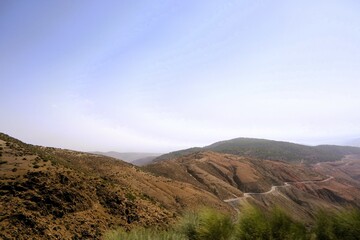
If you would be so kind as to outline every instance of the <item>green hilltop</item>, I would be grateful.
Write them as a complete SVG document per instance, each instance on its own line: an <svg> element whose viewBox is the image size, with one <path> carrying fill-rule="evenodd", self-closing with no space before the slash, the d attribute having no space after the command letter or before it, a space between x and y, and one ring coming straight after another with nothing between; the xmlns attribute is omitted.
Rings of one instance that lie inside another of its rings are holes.
<svg viewBox="0 0 360 240"><path fill-rule="evenodd" d="M255 158L261 159L278 160L290 162L299 162L312 163L328 161L338 161L346 155L353 154L360 154L360 148L356 147L342 146L328 145L310 146L280 141L262 139L246 138L236 138L231 140L221 141L201 148L199 147L176 151L160 156L153 161L160 161L174 158L196 152L207 151L211 151Z"/></svg>

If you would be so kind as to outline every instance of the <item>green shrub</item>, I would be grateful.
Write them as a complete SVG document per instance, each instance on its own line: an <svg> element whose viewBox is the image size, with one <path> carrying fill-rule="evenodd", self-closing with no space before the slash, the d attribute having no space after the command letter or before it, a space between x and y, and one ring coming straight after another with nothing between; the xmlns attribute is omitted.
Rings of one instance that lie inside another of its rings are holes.
<svg viewBox="0 0 360 240"><path fill-rule="evenodd" d="M299 240L305 240L310 238L310 235L308 233L304 224L300 222L294 222L291 226L290 234L290 238L288 239Z"/></svg>
<svg viewBox="0 0 360 240"><path fill-rule="evenodd" d="M323 211L319 212L316 217L316 221L315 225L313 229L313 233L316 237L316 239L321 240L345 239L348 240L356 240L360 239L360 210L353 209L336 214Z"/></svg>
<svg viewBox="0 0 360 240"><path fill-rule="evenodd" d="M241 215L236 227L236 237L237 239L248 240L265 240L270 239L270 231L268 222L264 214L258 209L253 207L248 207L250 208L245 209L243 213Z"/></svg>
<svg viewBox="0 0 360 240"><path fill-rule="evenodd" d="M237 239L264 239L273 240L277 239L288 240L300 240L307 239L307 235L305 227L303 224L295 221L281 209L276 207L269 214L265 214L258 209L259 208L249 207L242 213L236 227L236 235Z"/></svg>
<svg viewBox="0 0 360 240"><path fill-rule="evenodd" d="M189 240L194 240L198 239L197 233L199 226L199 214L194 212L188 212L180 219L179 224L179 228L178 226L179 231L185 235Z"/></svg>
<svg viewBox="0 0 360 240"><path fill-rule="evenodd" d="M335 239L332 229L333 227L333 220L331 216L327 213L324 211L320 211L316 216L316 221L315 225L313 229L313 233L315 234L317 240L328 240Z"/></svg>
<svg viewBox="0 0 360 240"><path fill-rule="evenodd" d="M179 226L179 231L184 235L190 240L226 240L231 238L234 228L234 224L229 215L222 214L211 209L201 209L198 213L190 212L185 215L180 222Z"/></svg>
<svg viewBox="0 0 360 240"><path fill-rule="evenodd" d="M230 239L234 229L234 225L229 215L227 215L208 209L209 210L204 210L200 212L199 219L199 227L197 231L199 239L210 240L225 240Z"/></svg>
<svg viewBox="0 0 360 240"><path fill-rule="evenodd" d="M300 223L296 222L288 215L282 210L280 208L276 207L271 211L269 219L269 227L271 235L271 239L295 240L299 240L306 239L306 230L304 225Z"/></svg>
<svg viewBox="0 0 360 240"><path fill-rule="evenodd" d="M358 209L352 209L354 210L349 210L341 213L335 216L335 219L333 227L334 229L333 231L335 236L339 239L357 240L360 239L360 210Z"/></svg>

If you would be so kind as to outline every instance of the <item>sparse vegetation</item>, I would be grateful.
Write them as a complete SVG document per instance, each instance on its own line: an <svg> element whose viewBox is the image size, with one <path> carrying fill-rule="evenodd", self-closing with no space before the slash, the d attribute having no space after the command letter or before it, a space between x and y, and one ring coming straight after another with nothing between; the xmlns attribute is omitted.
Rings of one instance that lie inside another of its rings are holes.
<svg viewBox="0 0 360 240"><path fill-rule="evenodd" d="M144 199L149 201L153 203L156 203L156 200L152 197L145 193L143 193L141 197L141 199Z"/></svg>
<svg viewBox="0 0 360 240"><path fill-rule="evenodd" d="M160 231L152 229L148 229L140 228L130 231L131 232L126 232L122 229L115 230L108 233L104 236L104 240L124 240L122 239L131 240L186 240L187 238L183 235L177 232L173 231Z"/></svg>
<svg viewBox="0 0 360 240"><path fill-rule="evenodd" d="M136 200L136 196L129 192L127 193L126 193L125 197L130 201L132 202Z"/></svg>
<svg viewBox="0 0 360 240"><path fill-rule="evenodd" d="M40 167L40 165L36 164L34 164L33 167L34 168L36 169Z"/></svg>

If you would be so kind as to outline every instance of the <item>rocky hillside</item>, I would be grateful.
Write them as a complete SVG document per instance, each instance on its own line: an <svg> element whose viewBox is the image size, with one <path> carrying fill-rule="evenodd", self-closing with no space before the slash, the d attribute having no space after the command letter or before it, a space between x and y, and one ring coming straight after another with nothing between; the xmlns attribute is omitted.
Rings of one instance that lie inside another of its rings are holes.
<svg viewBox="0 0 360 240"><path fill-rule="evenodd" d="M337 162L323 162L312 165L306 164L297 164L280 161L257 159L222 153L203 151L204 152L193 153L170 160L166 160L154 163L144 167L149 171L176 180L190 183L215 195L233 206L237 209L250 203L264 209L274 206L280 206L299 219L311 221L314 211L321 208L341 209L346 206L353 206L360 207L360 184L358 180L360 168L360 156L349 157ZM352 166L352 170L348 169Z"/></svg>
<svg viewBox="0 0 360 240"><path fill-rule="evenodd" d="M148 171L170 178L180 181L187 182L197 186L205 190L212 192L220 198L224 199L233 197L234 195L238 196L245 192L261 192L271 188L272 185L278 185L288 181L298 181L303 179L314 180L324 179L324 176L303 165L291 165L287 163L279 161L261 160L245 157L208 151L203 152L194 153L180 157L176 159L158 162L145 167Z"/></svg>
<svg viewBox="0 0 360 240"><path fill-rule="evenodd" d="M134 166L108 157L60 149L42 147L25 144L4 134L0 135L0 239L99 239L106 230L119 226L129 229L135 226L143 226L156 225L160 227L171 223L182 210L199 206L212 206L224 211L232 211L229 205L225 203L212 194L187 183L172 180L146 173Z"/></svg>

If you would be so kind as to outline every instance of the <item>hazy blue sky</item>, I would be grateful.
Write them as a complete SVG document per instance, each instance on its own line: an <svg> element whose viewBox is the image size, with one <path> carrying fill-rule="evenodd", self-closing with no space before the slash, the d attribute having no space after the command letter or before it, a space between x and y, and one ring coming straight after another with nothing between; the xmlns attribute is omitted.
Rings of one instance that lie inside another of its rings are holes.
<svg viewBox="0 0 360 240"><path fill-rule="evenodd" d="M216 141L238 137L253 137L292 141L310 144L337 142L360 135L360 1L332 0L316 1L237 0L169 1L154 0L142 1L64 1L25 1L0 0L0 130L29 143L81 150L150 151L161 152L209 144Z"/></svg>

